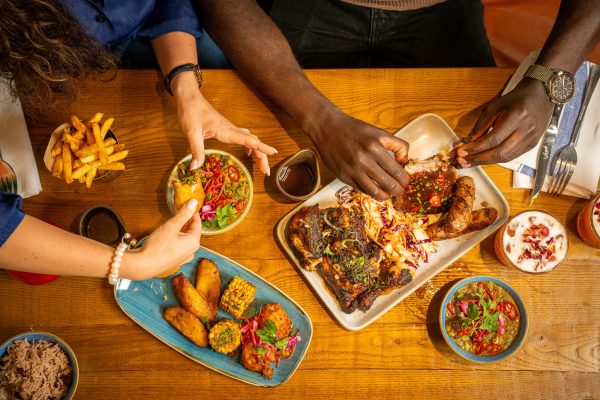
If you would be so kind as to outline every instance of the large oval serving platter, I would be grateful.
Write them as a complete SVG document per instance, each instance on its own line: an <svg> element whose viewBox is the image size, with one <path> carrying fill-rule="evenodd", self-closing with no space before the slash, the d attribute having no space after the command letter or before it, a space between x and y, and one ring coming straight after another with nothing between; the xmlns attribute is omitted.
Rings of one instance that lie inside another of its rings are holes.
<svg viewBox="0 0 600 400"><path fill-rule="evenodd" d="M300 264L286 239L286 227L292 216L305 206L311 206L318 203L321 208L337 206L336 192L346 185L337 179L324 187L312 197L301 203L282 218L277 226L276 235L277 239L294 264L328 309L333 317L346 329L356 331L364 328L376 320L432 278L457 260L484 239L495 231L509 218L509 205L500 191L480 166L459 171L460 176L466 175L472 177L475 183L475 207L480 208L485 204L498 210L498 216L495 222L487 228L452 239L437 242L437 252L430 255L429 262L419 267L410 283L385 295L378 297L370 309L365 312L357 310L350 314L343 313L332 291L327 289L324 281L318 273L306 271ZM410 143L409 157L425 159L434 155L444 149L449 149L459 138L442 118L434 114L424 114L394 134Z"/></svg>
<svg viewBox="0 0 600 400"><path fill-rule="evenodd" d="M304 310L293 300L279 289L243 266L211 250L201 247L195 254L194 260L182 266L180 270L191 282L195 282L195 272L198 261L203 257L212 260L217 264L221 278L221 292L235 275L256 286L256 298L252 305L257 313L263 304L276 302L281 304L293 322L294 331L300 330L301 341L297 344L295 352L289 360L281 361L279 368L274 368L272 380L263 377L257 372L250 371L244 368L237 358L232 358L214 351L209 348L200 348L184 337L163 319L162 312L165 307L178 305L171 284L172 275L166 278L156 278L143 281L133 281L121 279L115 287L114 295L118 304L125 314L147 331L172 349L206 367L230 377L252 385L270 387L278 386L287 381L295 372L305 355L312 338L312 322ZM220 309L217 319L233 317Z"/></svg>

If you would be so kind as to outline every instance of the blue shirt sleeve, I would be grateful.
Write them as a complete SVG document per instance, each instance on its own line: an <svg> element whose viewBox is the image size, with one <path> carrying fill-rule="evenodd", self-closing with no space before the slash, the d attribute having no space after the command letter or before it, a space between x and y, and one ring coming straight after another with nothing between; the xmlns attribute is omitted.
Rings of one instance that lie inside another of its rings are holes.
<svg viewBox="0 0 600 400"><path fill-rule="evenodd" d="M179 31L188 33L200 40L203 35L198 16L190 0L136 0L95 2L91 0L59 0L88 33L101 44L116 47L134 38L139 37L150 39L171 32Z"/></svg>
<svg viewBox="0 0 600 400"><path fill-rule="evenodd" d="M199 40L203 37L202 28L197 14L191 0L174 0L168 1L162 0L158 0L153 11L143 25L137 36L147 38L154 38L164 34L177 31L187 33Z"/></svg>
<svg viewBox="0 0 600 400"><path fill-rule="evenodd" d="M21 211L22 199L19 195L14 194L0 193L0 248L16 229L23 219L25 214Z"/></svg>

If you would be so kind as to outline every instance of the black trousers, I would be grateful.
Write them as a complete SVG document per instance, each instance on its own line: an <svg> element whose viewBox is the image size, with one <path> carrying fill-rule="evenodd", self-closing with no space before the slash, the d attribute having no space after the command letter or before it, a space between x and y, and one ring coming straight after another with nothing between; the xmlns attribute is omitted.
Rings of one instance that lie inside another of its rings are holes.
<svg viewBox="0 0 600 400"><path fill-rule="evenodd" d="M480 0L450 0L430 7L407 11L389 11L347 4L337 0L275 0L270 13L271 17L287 38L300 65L305 68L348 68L391 67L407 68L416 67L479 67L495 65L483 20L483 6Z"/></svg>

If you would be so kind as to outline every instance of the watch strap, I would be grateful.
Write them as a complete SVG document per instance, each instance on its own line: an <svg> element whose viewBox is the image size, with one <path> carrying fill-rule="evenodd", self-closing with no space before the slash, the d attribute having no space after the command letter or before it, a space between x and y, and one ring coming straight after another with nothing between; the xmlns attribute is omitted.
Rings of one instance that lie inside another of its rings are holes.
<svg viewBox="0 0 600 400"><path fill-rule="evenodd" d="M526 71L524 76L533 78L543 82L545 85L549 82L555 72L555 71L551 69L537 64L533 64Z"/></svg>
<svg viewBox="0 0 600 400"><path fill-rule="evenodd" d="M199 88L201 88L203 81L200 67L196 64L188 63L189 64L184 64L176 67L171 70L164 78L163 83L166 91L171 95L173 95L170 85L173 78L178 74L182 72L188 71L192 71L193 73Z"/></svg>

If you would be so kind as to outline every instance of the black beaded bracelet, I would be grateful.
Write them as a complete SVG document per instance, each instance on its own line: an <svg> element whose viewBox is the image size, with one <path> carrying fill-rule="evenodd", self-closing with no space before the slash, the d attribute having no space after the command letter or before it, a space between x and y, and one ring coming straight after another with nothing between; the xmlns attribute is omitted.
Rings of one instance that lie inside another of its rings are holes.
<svg viewBox="0 0 600 400"><path fill-rule="evenodd" d="M165 76L163 81L165 89L170 95L173 95L170 85L173 78L178 74L182 72L189 71L193 71L196 80L199 88L201 88L202 84L202 77L201 70L199 66L194 64L189 63L178 66L174 68Z"/></svg>

